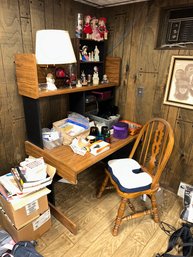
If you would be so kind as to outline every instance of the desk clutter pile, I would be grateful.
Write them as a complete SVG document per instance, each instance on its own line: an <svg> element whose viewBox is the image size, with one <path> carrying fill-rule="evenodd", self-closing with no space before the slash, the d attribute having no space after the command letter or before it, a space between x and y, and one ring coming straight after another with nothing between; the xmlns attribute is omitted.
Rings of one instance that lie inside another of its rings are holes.
<svg viewBox="0 0 193 257"><path fill-rule="evenodd" d="M42 130L43 144L45 149L51 149L57 147L61 145L69 145L74 152L80 155L85 155L89 151L92 155L97 155L110 148L110 140L111 136L112 136L118 139L124 139L129 135L133 135L139 132L142 126L139 124L125 120L119 121L120 115L118 114L113 116L109 119L105 119L94 115L89 115L85 117L77 113L70 113L68 118L54 122L52 129L45 128Z"/></svg>
<svg viewBox="0 0 193 257"><path fill-rule="evenodd" d="M51 184L56 171L54 167L46 164L42 158L34 158L30 157L25 159L25 161L21 162L19 166L12 168L10 172L0 177L0 221L1 225L11 236L15 242L29 240L36 240L51 227L51 221L50 208L49 210L47 195L51 192L46 186Z"/></svg>

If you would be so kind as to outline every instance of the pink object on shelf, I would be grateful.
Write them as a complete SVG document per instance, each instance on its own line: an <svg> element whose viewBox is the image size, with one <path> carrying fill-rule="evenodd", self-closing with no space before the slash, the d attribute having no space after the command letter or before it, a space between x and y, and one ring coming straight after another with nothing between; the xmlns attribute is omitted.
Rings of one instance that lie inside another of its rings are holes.
<svg viewBox="0 0 193 257"><path fill-rule="evenodd" d="M92 93L96 95L99 100L106 100L112 97L112 92L110 91L100 92L96 91L92 91Z"/></svg>

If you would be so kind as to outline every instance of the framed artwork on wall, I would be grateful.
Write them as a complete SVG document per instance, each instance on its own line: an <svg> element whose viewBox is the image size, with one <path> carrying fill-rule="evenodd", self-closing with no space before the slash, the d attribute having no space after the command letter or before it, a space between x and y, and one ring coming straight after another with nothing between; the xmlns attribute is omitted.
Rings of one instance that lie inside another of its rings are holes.
<svg viewBox="0 0 193 257"><path fill-rule="evenodd" d="M193 56L172 56L169 71L166 87L164 98L164 104L166 104L178 107L190 109L193 109Z"/></svg>

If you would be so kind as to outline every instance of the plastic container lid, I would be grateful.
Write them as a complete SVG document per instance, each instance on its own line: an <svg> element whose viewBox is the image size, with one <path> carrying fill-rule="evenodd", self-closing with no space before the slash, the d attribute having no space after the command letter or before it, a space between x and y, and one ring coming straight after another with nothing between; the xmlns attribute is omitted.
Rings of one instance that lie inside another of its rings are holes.
<svg viewBox="0 0 193 257"><path fill-rule="evenodd" d="M128 131L128 124L123 122L118 122L112 127L117 130L121 130L125 131L126 128Z"/></svg>

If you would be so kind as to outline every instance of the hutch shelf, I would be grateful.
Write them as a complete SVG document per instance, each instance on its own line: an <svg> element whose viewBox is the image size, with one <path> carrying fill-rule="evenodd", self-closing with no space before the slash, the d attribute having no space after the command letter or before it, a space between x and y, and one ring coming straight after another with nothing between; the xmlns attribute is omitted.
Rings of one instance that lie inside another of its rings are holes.
<svg viewBox="0 0 193 257"><path fill-rule="evenodd" d="M79 88L74 87L72 88L64 88L53 91L40 91L39 87L39 83L45 83L45 75L43 76L41 72L41 68L36 63L36 59L34 54L16 54L15 59L18 90L23 99L24 110L26 126L27 134L27 141L25 147L30 142L30 147L27 148L27 154L31 154L36 157L41 156L45 154L45 161L49 164L55 166L58 174L73 183L76 183L76 174L68 173L64 166L61 162L56 161L59 157L60 153L58 152L65 150L66 146L61 146L59 151L55 151L52 154L51 151L43 148L42 129L42 121L44 113L40 112L40 104L45 98L52 102L55 96L69 94L73 95L79 93L83 94L84 93L95 90L102 90L117 87L118 83L101 84L96 86L86 86ZM75 110L76 106L74 102Z"/></svg>

